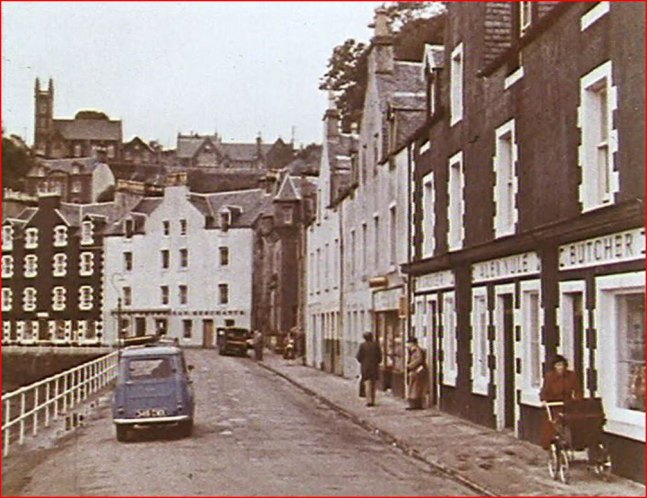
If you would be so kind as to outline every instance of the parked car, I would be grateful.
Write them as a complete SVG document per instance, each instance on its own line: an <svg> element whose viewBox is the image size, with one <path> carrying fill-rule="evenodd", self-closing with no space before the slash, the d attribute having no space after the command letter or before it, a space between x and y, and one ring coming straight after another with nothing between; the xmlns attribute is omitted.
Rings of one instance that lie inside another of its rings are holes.
<svg viewBox="0 0 647 498"><path fill-rule="evenodd" d="M234 353L243 356L247 356L247 351L251 346L251 332L247 329L236 327L223 327L218 329L217 344L218 350L220 355L230 354Z"/></svg>
<svg viewBox="0 0 647 498"><path fill-rule="evenodd" d="M175 345L156 341L144 345L127 347L120 352L118 377L113 406L113 419L116 429L116 436L119 441L127 441L134 429L155 426L176 426L184 437L190 436L193 428L195 403L192 382L190 372L194 367L187 366L182 350Z"/></svg>

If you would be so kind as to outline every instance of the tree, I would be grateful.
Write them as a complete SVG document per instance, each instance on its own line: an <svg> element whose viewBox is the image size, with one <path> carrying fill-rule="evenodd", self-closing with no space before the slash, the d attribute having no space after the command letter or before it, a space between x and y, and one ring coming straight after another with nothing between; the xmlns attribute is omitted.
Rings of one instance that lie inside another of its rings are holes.
<svg viewBox="0 0 647 498"><path fill-rule="evenodd" d="M328 69L320 81L320 89L333 91L336 105L340 112L343 132L350 132L351 123L360 122L367 81L368 46L351 38L342 44L335 47L328 63ZM421 61L425 43L442 44L446 9L443 2L392 2L383 4L391 21L391 25L394 32L394 53L396 58L400 60Z"/></svg>
<svg viewBox="0 0 647 498"><path fill-rule="evenodd" d="M2 181L3 187L18 189L22 188L22 181L28 173L33 165L33 161L27 148L19 137L8 137L2 136Z"/></svg>
<svg viewBox="0 0 647 498"><path fill-rule="evenodd" d="M114 201L115 189L115 184L107 186L97 197L97 202L110 202Z"/></svg>
<svg viewBox="0 0 647 498"><path fill-rule="evenodd" d="M80 110L75 114L75 119L83 119L104 120L109 120L108 116L104 112L93 110Z"/></svg>

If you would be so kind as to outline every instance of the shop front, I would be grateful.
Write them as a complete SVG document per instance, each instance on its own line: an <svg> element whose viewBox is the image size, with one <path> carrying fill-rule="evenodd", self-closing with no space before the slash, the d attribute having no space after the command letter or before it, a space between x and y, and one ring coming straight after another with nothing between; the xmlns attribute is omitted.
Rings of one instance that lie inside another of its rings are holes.
<svg viewBox="0 0 647 498"><path fill-rule="evenodd" d="M401 316L402 301L406 298L403 286L388 289L375 291L373 295L373 311L376 337L381 349L383 358L380 370L380 388L384 390L391 390L396 396L405 397L405 358L404 354L405 332L405 321Z"/></svg>

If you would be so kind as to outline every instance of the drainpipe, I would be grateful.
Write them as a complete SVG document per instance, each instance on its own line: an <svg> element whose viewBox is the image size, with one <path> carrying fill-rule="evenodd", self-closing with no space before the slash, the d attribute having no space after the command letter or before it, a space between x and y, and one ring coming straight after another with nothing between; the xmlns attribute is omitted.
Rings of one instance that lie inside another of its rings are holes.
<svg viewBox="0 0 647 498"><path fill-rule="evenodd" d="M412 199L412 168L411 166L413 158L411 143L407 148L407 211L408 215L407 232L407 263L411 264L412 254L411 248L412 246L412 234L413 210L411 205ZM412 280L411 273L407 271L406 282L407 293L406 326L406 334L407 338L411 337L411 319L412 287ZM409 374L406 368L407 360L406 343L404 346L405 368L405 395L408 399L408 380Z"/></svg>
<svg viewBox="0 0 647 498"><path fill-rule="evenodd" d="M343 260L344 249L343 226L343 201L338 204L339 210L339 252L338 256L339 274L339 312L337 322L340 338L345 337L344 330L344 267ZM342 361L342 377L343 375L343 360ZM344 354L339 354L343 358ZM334 239L333 241L333 247L334 245Z"/></svg>

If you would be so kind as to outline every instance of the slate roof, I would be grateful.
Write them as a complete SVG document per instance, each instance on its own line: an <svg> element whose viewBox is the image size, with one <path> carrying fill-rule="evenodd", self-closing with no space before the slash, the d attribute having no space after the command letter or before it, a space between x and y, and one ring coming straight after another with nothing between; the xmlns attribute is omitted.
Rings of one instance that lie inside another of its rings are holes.
<svg viewBox="0 0 647 498"><path fill-rule="evenodd" d="M177 157L181 159L193 158L205 141L209 140L221 154L228 157L232 160L237 162L254 161L257 157L259 147L257 143L220 142L219 137L210 135L192 135L190 136L178 135L177 142ZM274 144L261 143L260 148L262 155L267 154Z"/></svg>
<svg viewBox="0 0 647 498"><path fill-rule="evenodd" d="M56 171L62 171L71 174L90 174L99 166L103 164L95 158L91 157L87 157L83 158L48 159L39 159L36 164L36 165L31 168L27 176L31 177L40 176L40 168L43 167L49 172ZM79 167L79 173L73 173L75 167Z"/></svg>
<svg viewBox="0 0 647 498"><path fill-rule="evenodd" d="M117 141L121 142L122 138L122 124L120 120L92 119L54 119L53 122L54 129L60 133L66 140L96 140Z"/></svg>
<svg viewBox="0 0 647 498"><path fill-rule="evenodd" d="M163 198L144 198L133 208L131 212L140 214L149 215L163 202Z"/></svg>
<svg viewBox="0 0 647 498"><path fill-rule="evenodd" d="M229 207L236 207L241 209L240 216L235 216L232 220L232 227L251 227L258 217L258 216L272 208L272 196L268 195L263 189L250 189L246 190L214 193L210 194L191 194L189 200L206 216L211 216L215 222L213 226L220 227L220 218L218 214L222 208Z"/></svg>
<svg viewBox="0 0 647 498"><path fill-rule="evenodd" d="M285 175L282 183L274 200L283 201L297 201L302 198L300 190L296 186L291 175Z"/></svg>

